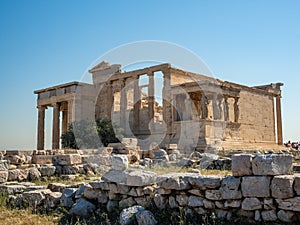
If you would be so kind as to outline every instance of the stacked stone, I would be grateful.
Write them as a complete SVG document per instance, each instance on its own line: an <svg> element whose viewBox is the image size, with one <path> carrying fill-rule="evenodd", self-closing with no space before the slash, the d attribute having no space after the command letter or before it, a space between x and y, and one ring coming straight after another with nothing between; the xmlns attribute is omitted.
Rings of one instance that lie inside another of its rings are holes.
<svg viewBox="0 0 300 225"><path fill-rule="evenodd" d="M0 151L0 163L9 167L6 169L2 169L7 167L3 165L0 174L0 183L3 183L7 181L31 181L39 179L43 177L47 178L55 175L62 176L63 179L68 179L70 180L75 179L76 175L81 174L86 174L90 175L101 174L109 170L111 163L111 156L112 148L103 147L103 148L92 150L80 150L71 149L45 150L23 151L16 150L12 151Z"/></svg>
<svg viewBox="0 0 300 225"><path fill-rule="evenodd" d="M57 155L53 157L53 163L56 169L56 173L63 176L64 179L75 179L75 175L79 173L84 173L84 170L83 165L79 165L82 163L81 155L79 154L65 154L61 155Z"/></svg>
<svg viewBox="0 0 300 225"><path fill-rule="evenodd" d="M137 205L147 208L153 205L160 209L170 208L175 209L183 208L189 213L207 214L213 212L220 218L231 219L242 216L254 221L280 221L287 222L300 221L299 215L300 207L300 176L290 175L292 167L292 155L257 155L241 154L232 156L232 170L233 176L222 177L218 176L204 176L197 173L169 173L157 177L153 172L137 170L133 171L128 171L128 158L124 155L117 155L112 157L112 169L103 175L101 180L90 182L79 187L48 187L54 192L61 191L60 205L69 208L71 213L82 216L88 216L90 212L95 211L98 205L105 206L109 212L116 209L123 209ZM32 199L28 196L44 196L41 201L36 201L41 205L45 205L46 199L51 197L54 206L57 202L54 197L60 195L41 190L25 194L25 198Z"/></svg>
<svg viewBox="0 0 300 225"><path fill-rule="evenodd" d="M122 139L121 143L109 143L108 146L112 148L113 148L113 153L118 154L124 154L128 155L128 158L131 163L133 163L139 160L140 158L140 147L136 144L138 144L138 140L135 138L122 138Z"/></svg>
<svg viewBox="0 0 300 225"><path fill-rule="evenodd" d="M8 178L9 162L10 161L4 160L0 160L0 183L6 182Z"/></svg>
<svg viewBox="0 0 300 225"><path fill-rule="evenodd" d="M292 169L292 155L277 154L262 155L238 154L232 156L232 174L240 179L241 193L241 209L249 215L253 216L256 221L264 220L265 221L275 221L278 219L284 222L291 222L299 219L296 214L300 211L300 196L296 196L300 194L300 177L291 175Z"/></svg>
<svg viewBox="0 0 300 225"><path fill-rule="evenodd" d="M32 155L33 151L29 151L23 150L22 151L18 150L6 150L4 156L5 160L7 160L9 161L11 166L16 168L19 167L28 167L30 163L31 165Z"/></svg>
<svg viewBox="0 0 300 225"><path fill-rule="evenodd" d="M64 150L58 149L56 150L34 150L32 156L32 161L31 159L32 164L42 165L51 164L52 164L53 159L54 155L58 155L65 154L69 153L70 155L70 151L74 151L72 152L77 153L77 150L71 149L66 149Z"/></svg>

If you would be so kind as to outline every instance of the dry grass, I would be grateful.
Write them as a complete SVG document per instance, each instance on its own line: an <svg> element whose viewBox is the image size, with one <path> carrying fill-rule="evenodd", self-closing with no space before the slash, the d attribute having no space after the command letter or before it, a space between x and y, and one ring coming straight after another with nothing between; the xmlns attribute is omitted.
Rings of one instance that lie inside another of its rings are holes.
<svg viewBox="0 0 300 225"><path fill-rule="evenodd" d="M232 171L230 170L201 170L201 174L204 175L217 175L225 177L226 176L230 176L232 175Z"/></svg>
<svg viewBox="0 0 300 225"><path fill-rule="evenodd" d="M0 207L0 224L3 225L51 225L58 224L59 218L53 217L55 216L50 216L34 214L29 210L8 209L4 207Z"/></svg>
<svg viewBox="0 0 300 225"><path fill-rule="evenodd" d="M99 178L102 176L98 175L91 176L85 175L80 175L76 176L75 180L64 180L60 177L54 176L56 177L52 177L45 179L33 181L36 185L47 186L51 183L62 183L68 185L72 185L78 183L80 183L85 182L83 183L89 182L93 180L101 179Z"/></svg>
<svg viewBox="0 0 300 225"><path fill-rule="evenodd" d="M145 168L145 170L151 171L156 173L158 176L161 175L174 172L183 172L181 173L187 172L191 172L192 168L179 167L173 166L163 167L157 166L155 166L151 168ZM232 174L231 170L202 170L199 172L203 175L212 175L227 176L232 175Z"/></svg>

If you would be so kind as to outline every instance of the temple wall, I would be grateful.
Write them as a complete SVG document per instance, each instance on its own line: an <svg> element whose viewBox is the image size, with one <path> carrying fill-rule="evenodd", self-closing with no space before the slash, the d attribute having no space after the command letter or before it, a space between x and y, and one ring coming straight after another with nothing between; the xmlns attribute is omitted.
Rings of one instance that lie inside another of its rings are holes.
<svg viewBox="0 0 300 225"><path fill-rule="evenodd" d="M246 92L248 91L240 91L240 98L239 102L240 114L239 121L241 124L239 138L245 141L256 142L272 142L272 143L276 142L275 132L274 109L273 104L274 106L273 98L269 96Z"/></svg>

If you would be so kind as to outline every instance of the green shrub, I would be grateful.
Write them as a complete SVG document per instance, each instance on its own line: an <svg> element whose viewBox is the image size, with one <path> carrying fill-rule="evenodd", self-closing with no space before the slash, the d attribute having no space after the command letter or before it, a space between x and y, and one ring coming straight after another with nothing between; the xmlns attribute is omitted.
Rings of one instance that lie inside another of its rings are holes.
<svg viewBox="0 0 300 225"><path fill-rule="evenodd" d="M106 146L110 143L120 142L123 137L122 130L118 125L114 124L109 120L104 118L105 119L99 119L94 122L88 121L82 120L84 121L73 122L69 127L67 132L61 136L62 141L62 145L64 148L81 149L88 148L86 149L97 148L104 146Z"/></svg>

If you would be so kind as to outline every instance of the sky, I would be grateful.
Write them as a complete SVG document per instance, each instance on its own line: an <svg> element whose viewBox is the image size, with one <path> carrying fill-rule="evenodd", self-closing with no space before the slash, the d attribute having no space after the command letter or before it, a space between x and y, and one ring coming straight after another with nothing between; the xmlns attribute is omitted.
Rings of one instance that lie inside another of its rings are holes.
<svg viewBox="0 0 300 225"><path fill-rule="evenodd" d="M32 1L1 0L0 5L0 116L0 149L36 149L37 114L35 90L72 81L81 80L84 73L97 58L114 48L129 43L146 40L156 40L174 43L190 50L202 59L219 79L251 86L279 82L285 83L282 89L282 108L284 141L292 140L300 141L299 115L300 109L299 101L300 67L300 1L255 0L249 1L220 0L170 1L92 1L66 0ZM46 128L51 126L49 118L46 122ZM46 118L52 113L47 109ZM49 136L51 131L48 129L45 136ZM51 140L46 139L46 145L49 145Z"/></svg>

